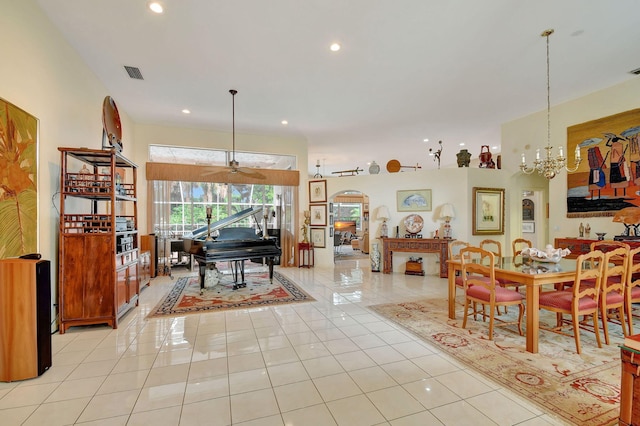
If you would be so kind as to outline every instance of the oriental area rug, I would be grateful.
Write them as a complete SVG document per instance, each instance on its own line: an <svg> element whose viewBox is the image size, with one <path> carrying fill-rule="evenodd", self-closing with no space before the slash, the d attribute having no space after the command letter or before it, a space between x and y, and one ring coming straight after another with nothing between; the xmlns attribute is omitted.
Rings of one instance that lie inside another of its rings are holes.
<svg viewBox="0 0 640 426"><path fill-rule="evenodd" d="M463 307L458 305L456 320L448 319L447 300L430 299L370 306L371 310L405 328L458 361L538 406L546 412L572 424L581 425L607 425L616 424L619 417L621 361L619 345L623 342L622 331L620 325L609 323L610 345L604 344L604 336L601 328L602 349L598 348L593 331L581 330L582 354L577 356L573 337L540 330L539 354L533 354L525 351L525 337L518 334L515 326L495 327L493 341L488 340L488 321L468 319L466 329L462 328ZM555 314L547 316L545 311L541 311L541 324L555 324ZM508 313L500 316L517 316L517 309L511 308Z"/></svg>
<svg viewBox="0 0 640 426"><path fill-rule="evenodd" d="M176 316L196 313L213 312L234 309L242 309L310 301L315 300L293 282L274 270L272 283L270 282L268 272L250 273L245 275L246 287L233 290L233 279L231 275L223 275L219 283L214 286L206 288L203 294L200 293L200 282L199 276L180 277L171 289L151 311L147 318L156 318L166 316Z"/></svg>

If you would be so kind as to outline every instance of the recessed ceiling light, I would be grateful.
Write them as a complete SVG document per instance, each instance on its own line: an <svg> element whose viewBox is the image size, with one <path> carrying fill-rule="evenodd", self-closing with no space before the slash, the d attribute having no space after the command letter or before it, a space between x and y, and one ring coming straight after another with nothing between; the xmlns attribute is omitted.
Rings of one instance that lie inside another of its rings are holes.
<svg viewBox="0 0 640 426"><path fill-rule="evenodd" d="M288 121L286 120L282 120L281 123L283 125L287 125L288 123Z"/></svg>
<svg viewBox="0 0 640 426"><path fill-rule="evenodd" d="M186 114L190 114L192 112L188 109L184 109L183 108L182 113Z"/></svg>
<svg viewBox="0 0 640 426"><path fill-rule="evenodd" d="M338 43L334 43L330 45L330 50L336 52L340 50L341 49L341 45Z"/></svg>
<svg viewBox="0 0 640 426"><path fill-rule="evenodd" d="M492 148L493 150L497 150L498 148L498 146L493 146Z"/></svg>
<svg viewBox="0 0 640 426"><path fill-rule="evenodd" d="M428 142L429 140L430 139L427 138L423 139L423 142Z"/></svg>
<svg viewBox="0 0 640 426"><path fill-rule="evenodd" d="M149 9L155 13L159 14L162 13L163 13L163 7L161 3L156 1L153 1L149 3Z"/></svg>
<svg viewBox="0 0 640 426"><path fill-rule="evenodd" d="M459 146L465 146L465 143L460 143Z"/></svg>

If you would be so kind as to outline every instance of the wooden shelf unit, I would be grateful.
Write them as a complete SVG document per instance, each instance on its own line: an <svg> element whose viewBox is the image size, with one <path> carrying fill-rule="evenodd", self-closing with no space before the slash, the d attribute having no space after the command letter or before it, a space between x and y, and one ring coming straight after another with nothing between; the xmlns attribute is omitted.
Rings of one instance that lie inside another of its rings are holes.
<svg viewBox="0 0 640 426"><path fill-rule="evenodd" d="M98 150L83 148L58 148L61 153L59 267L59 304L60 334L64 333L68 327L105 323L117 329L118 319L132 308L138 305L139 277L137 214L137 166L114 150Z"/></svg>

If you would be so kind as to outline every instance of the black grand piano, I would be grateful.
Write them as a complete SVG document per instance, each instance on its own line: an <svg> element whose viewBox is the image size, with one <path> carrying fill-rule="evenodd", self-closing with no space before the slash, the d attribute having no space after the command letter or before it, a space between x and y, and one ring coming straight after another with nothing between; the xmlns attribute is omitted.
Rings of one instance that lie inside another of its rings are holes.
<svg viewBox="0 0 640 426"><path fill-rule="evenodd" d="M199 266L200 284L201 294L204 290L206 269L210 266L214 268L217 262L230 261L232 267L234 279L234 290L247 286L244 277L244 261L249 260L262 262L264 258L269 266L269 279L273 280L273 271L274 259L282 255L277 239L268 236L266 229L257 234L255 228L237 227L229 226L252 215L262 216L263 207L253 207L242 211L214 223L197 229L192 232L193 239L184 237L185 250L193 255ZM207 234L211 235L218 234L211 242L206 240Z"/></svg>

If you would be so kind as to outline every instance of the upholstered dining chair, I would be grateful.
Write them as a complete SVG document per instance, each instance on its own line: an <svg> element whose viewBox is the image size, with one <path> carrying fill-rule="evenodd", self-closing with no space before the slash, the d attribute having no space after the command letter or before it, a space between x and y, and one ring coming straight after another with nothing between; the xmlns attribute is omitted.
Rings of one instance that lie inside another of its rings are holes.
<svg viewBox="0 0 640 426"><path fill-rule="evenodd" d="M619 247L604 253L605 257L601 282L599 299L600 317L603 324L603 328L606 344L610 344L608 329L608 324L610 320L617 320L621 325L624 336L627 336L627 328L625 322L624 310L625 304L625 288L627 284L627 280L629 253L628 247ZM612 315L614 310L618 310L617 319Z"/></svg>
<svg viewBox="0 0 640 426"><path fill-rule="evenodd" d="M453 240L448 246L448 256L450 260L460 260L460 251L464 248L469 247L470 244L467 242L459 240ZM462 275L455 276L455 283L457 288L463 288L464 284L463 282Z"/></svg>
<svg viewBox="0 0 640 426"><path fill-rule="evenodd" d="M512 241L512 249L513 255L514 257L520 255L523 249L528 248L532 248L533 246L532 242L529 240L521 238L517 238Z"/></svg>
<svg viewBox="0 0 640 426"><path fill-rule="evenodd" d="M539 300L540 309L556 312L556 326L552 328L548 327L540 327L546 330L569 336L567 332L563 332L563 326L566 325L563 315L570 314L577 354L581 354L580 335L580 317L591 315L598 347L602 347L599 331L598 320L599 297L605 259L605 255L601 251L597 250L579 256L576 260L576 271L573 286L569 288L560 290L544 291L540 293ZM583 281L594 280L595 285L583 284Z"/></svg>
<svg viewBox="0 0 640 426"><path fill-rule="evenodd" d="M632 303L640 303L640 246L629 251L628 261L627 284L625 290L625 311L628 328L628 335L633 335L633 324Z"/></svg>
<svg viewBox="0 0 640 426"><path fill-rule="evenodd" d="M486 320L487 314L485 306L489 305L489 339L493 340L494 326L512 325L517 324L519 334L523 336L522 321L525 307L522 293L502 287L497 284L495 277L495 257L492 252L476 247L469 246L460 250L460 258L462 266L462 276L464 281L465 301L463 323L462 327L466 328L467 321L471 307L474 320L477 319L477 315L481 315L483 320ZM516 305L520 308L517 321L508 321L495 318L495 311L501 306L509 307Z"/></svg>
<svg viewBox="0 0 640 426"><path fill-rule="evenodd" d="M495 261L498 262L502 259L502 247L501 242L496 240L490 239L485 239L480 242L479 247L485 250L487 250L493 253L495 257ZM513 281L501 279L497 279L498 284L503 287L513 287L516 291L519 290L519 287L521 284ZM505 314L508 308L505 306Z"/></svg>

